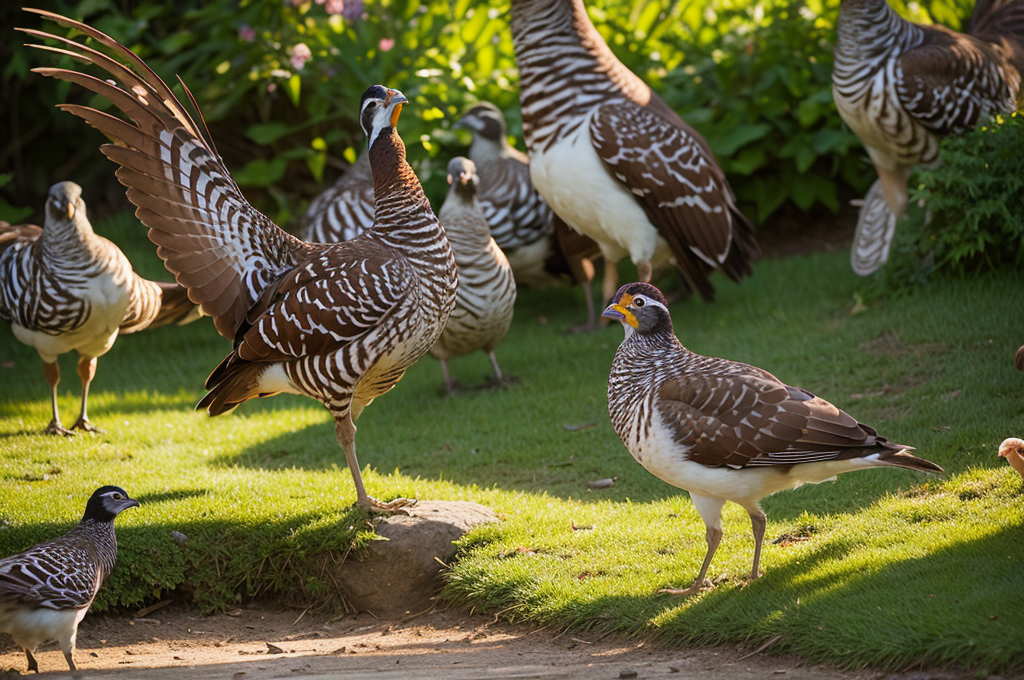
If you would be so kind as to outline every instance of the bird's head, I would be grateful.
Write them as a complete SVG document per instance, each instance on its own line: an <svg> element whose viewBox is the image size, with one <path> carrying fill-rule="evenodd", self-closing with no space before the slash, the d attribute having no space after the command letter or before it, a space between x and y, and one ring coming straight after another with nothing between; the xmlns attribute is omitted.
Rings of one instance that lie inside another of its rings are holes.
<svg viewBox="0 0 1024 680"><path fill-rule="evenodd" d="M71 180L55 184L50 188L46 204L46 221L51 224L56 223L73 221L77 214L82 219L86 218L85 205L82 199L82 188Z"/></svg>
<svg viewBox="0 0 1024 680"><path fill-rule="evenodd" d="M1024 457L1024 440L1017 438L1006 438L1001 444L998 451L998 455L1001 457L1008 458L1012 455L1022 457Z"/></svg>
<svg viewBox="0 0 1024 680"><path fill-rule="evenodd" d="M472 161L467 158L459 156L452 159L449 163L447 171L447 180L456 192L464 196L470 197L475 195L479 179L476 170L476 166Z"/></svg>
<svg viewBox="0 0 1024 680"><path fill-rule="evenodd" d="M479 136L490 141L499 142L504 138L506 128L503 112L496 106L488 102L481 102L471 108L452 126L457 129L467 129Z"/></svg>
<svg viewBox="0 0 1024 680"><path fill-rule="evenodd" d="M377 138L383 130L396 127L403 105L409 101L400 91L378 85L373 85L366 90L362 96L360 107L360 124L368 139L368 146L372 147Z"/></svg>
<svg viewBox="0 0 1024 680"><path fill-rule="evenodd" d="M112 521L118 514L126 509L140 506L139 502L129 497L124 490L116 486L102 486L92 494L87 504L83 520L93 520L99 522Z"/></svg>
<svg viewBox="0 0 1024 680"><path fill-rule="evenodd" d="M657 288L647 283L637 282L624 285L614 295L611 304L602 312L603 317L620 321L628 338L635 332L646 335L662 332L672 333L672 323L665 298Z"/></svg>

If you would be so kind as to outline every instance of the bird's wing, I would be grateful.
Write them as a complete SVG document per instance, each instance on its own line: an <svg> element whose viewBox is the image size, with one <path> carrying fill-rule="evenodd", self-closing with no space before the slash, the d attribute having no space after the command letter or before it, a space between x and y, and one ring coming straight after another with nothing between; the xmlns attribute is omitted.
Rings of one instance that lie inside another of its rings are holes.
<svg viewBox="0 0 1024 680"><path fill-rule="evenodd" d="M925 32L926 39L923 44L900 55L897 60L896 93L902 106L916 121L937 134L950 134L970 129L991 114L1013 112L1016 108L1016 94L1019 89L1019 74L1000 66L1000 59L991 46L969 36L937 28Z"/></svg>
<svg viewBox="0 0 1024 680"><path fill-rule="evenodd" d="M613 177L636 198L653 224L669 244L683 272L706 298L714 293L706 279L706 269L723 267L728 259L738 221L724 176L714 159L694 135L668 122L662 117L630 101L605 103L596 108L590 123L590 133L596 151Z"/></svg>
<svg viewBox="0 0 1024 680"><path fill-rule="evenodd" d="M726 466L733 467L789 465L848 457L876 445L876 433L830 403L802 389L783 384L767 372L752 366L719 360L726 371L691 373L664 383L657 392L658 407L664 422L674 429L674 440L689 448L688 459L712 467Z"/></svg>
<svg viewBox="0 0 1024 680"><path fill-rule="evenodd" d="M95 563L83 548L66 544L51 543L36 546L25 552L0 561L0 601L16 604L57 609L88 607L94 597L99 576Z"/></svg>
<svg viewBox="0 0 1024 680"><path fill-rule="evenodd" d="M308 245L286 233L248 203L212 145L165 83L138 57L106 35L84 24L42 10L30 10L91 37L128 65L71 40L31 29L19 29L38 38L63 42L69 49L33 45L100 67L120 82L120 86L73 70L37 67L34 72L76 83L112 101L133 123L84 106L63 104L58 107L80 116L114 142L102 147L103 153L121 165L116 176L128 189L127 196L137 207L136 215L149 229L149 235L169 270L213 319L219 332L230 339L246 313L268 285L308 252Z"/></svg>
<svg viewBox="0 0 1024 680"><path fill-rule="evenodd" d="M42 229L34 225L11 225L5 222L0 222L0 319L8 321L18 320L19 324L24 326L22 315L35 266L33 254L33 245L42 234Z"/></svg>
<svg viewBox="0 0 1024 680"><path fill-rule="evenodd" d="M361 337L379 325L382 320L411 295L416 295L415 275L404 259L394 257L387 248L368 238L362 237L323 250L311 256L270 287L249 312L237 335L234 355L245 361L254 362L282 361L333 351Z"/></svg>

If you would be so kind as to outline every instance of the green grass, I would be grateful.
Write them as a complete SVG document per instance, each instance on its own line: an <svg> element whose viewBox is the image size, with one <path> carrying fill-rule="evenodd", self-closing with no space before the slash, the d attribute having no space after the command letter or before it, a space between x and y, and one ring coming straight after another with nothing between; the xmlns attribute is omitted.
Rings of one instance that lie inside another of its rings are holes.
<svg viewBox="0 0 1024 680"><path fill-rule="evenodd" d="M1022 376L1012 368L1012 354L1024 340L1020 319L1024 293L1011 270L968 280L939 280L912 295L869 302L866 311L852 315L855 297L871 285L850 273L845 252L766 261L740 286L719 279L719 303L681 302L672 306L676 332L695 351L751 362L817 393L947 469L939 479L897 469L859 472L764 499L769 522L760 580L743 585L753 552L748 517L738 506L725 507L725 537L708 574L719 586L687 601L657 594L659 588L690 583L705 552L703 525L686 497L637 466L613 433L606 415L607 373L622 330L613 327L584 337L564 332L583 316L579 293L565 288L523 293L512 330L498 352L502 367L522 381L512 389L444 395L439 367L429 357L411 369L401 383L364 412L357 437L367 488L374 496L474 500L498 510L504 522L475 531L463 541L446 590L449 601L513 619L594 632L612 630L675 645L742 643L755 646L782 635L769 649L846 667L902 668L918 663L1000 672L1022 668L1024 656L1024 513L1019 478L994 455L1001 439L1024 432ZM0 331L0 555L13 553L74 523L96 485L118 483L144 504L118 519L122 561L102 593L100 606L137 604L177 589L208 610L227 606L236 599L270 594L293 601L336 601L334 586L321 570L325 553L337 559L370 537L365 516L349 507L356 496L326 410L311 400L286 395L249 403L233 415L212 419L192 411L205 378L230 347L204 322L122 338L100 362L89 413L106 434L62 440L38 434L49 419L49 396L36 353ZM150 275L161 273L140 227L120 218L98 224ZM66 422L74 420L80 393L72 356L66 356L60 403ZM490 370L483 354L452 362L453 373L464 383L479 383ZM616 477L614 488L590 492L587 480ZM171 540L172 529L190 536L184 547ZM785 534L800 540L771 542Z"/></svg>

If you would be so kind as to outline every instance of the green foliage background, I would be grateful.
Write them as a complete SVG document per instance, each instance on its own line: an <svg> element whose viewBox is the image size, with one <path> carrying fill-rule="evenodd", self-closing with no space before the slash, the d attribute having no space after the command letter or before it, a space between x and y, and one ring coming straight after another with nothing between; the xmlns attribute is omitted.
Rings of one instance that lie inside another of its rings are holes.
<svg viewBox="0 0 1024 680"><path fill-rule="evenodd" d="M442 199L445 162L469 140L449 130L459 113L476 100L491 100L506 111L512 136L520 137L516 69L508 24L509 0L434 2L349 0L338 15L339 3L293 0L181 0L172 4L156 0L42 0L31 4L85 21L134 49L168 82L179 74L197 97L221 153L251 200L280 223L294 230L309 200L350 163L363 142L355 116L360 94L376 81L402 90L410 99L400 127L415 166L432 199ZM749 216L761 223L781 209L838 211L842 201L863 192L875 175L854 135L842 125L831 99L831 64L838 0L591 0L589 11L617 55L708 138ZM109 163L95 149L104 139L77 119L52 109L57 102L84 99L83 93L28 71L61 60L26 48L13 26L63 30L22 11L14 3L0 7L0 126L0 218L14 221L38 213L49 184L69 178L81 183L92 203L126 207ZM893 1L895 9L918 21L936 20L956 28L970 12L971 0L931 0L909 6ZM298 43L307 45L312 57L297 69L289 61Z"/></svg>

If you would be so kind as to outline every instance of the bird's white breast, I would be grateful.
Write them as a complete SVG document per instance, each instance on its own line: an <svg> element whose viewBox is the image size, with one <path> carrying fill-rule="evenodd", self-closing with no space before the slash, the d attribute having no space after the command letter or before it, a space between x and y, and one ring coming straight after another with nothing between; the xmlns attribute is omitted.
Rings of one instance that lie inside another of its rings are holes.
<svg viewBox="0 0 1024 680"><path fill-rule="evenodd" d="M77 626L87 612L87 607L76 609L67 609L33 608L22 606L14 606L6 607L0 606L0 630L9 633L19 645L31 650L47 639L56 639L65 643L74 638Z"/></svg>
<svg viewBox="0 0 1024 680"><path fill-rule="evenodd" d="M606 258L614 262L628 254L634 262L644 260L659 264L668 259L671 253L667 243L651 223L635 197L610 175L596 151L590 135L591 112L573 132L552 145L545 151L532 154L530 167L533 183L546 202L567 224L598 242Z"/></svg>

